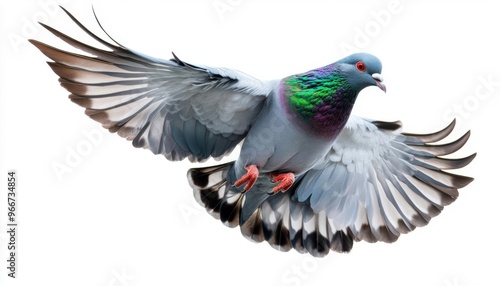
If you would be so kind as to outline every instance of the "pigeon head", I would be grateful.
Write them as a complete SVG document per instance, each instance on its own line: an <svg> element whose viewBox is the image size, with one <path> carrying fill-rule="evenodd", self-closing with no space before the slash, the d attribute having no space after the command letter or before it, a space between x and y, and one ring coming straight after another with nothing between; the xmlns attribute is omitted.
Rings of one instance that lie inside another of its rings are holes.
<svg viewBox="0 0 500 286"><path fill-rule="evenodd" d="M355 53L338 61L333 65L345 74L349 85L358 92L369 86L376 86L385 92L387 91L381 74L382 66L381 61L376 57L367 53Z"/></svg>

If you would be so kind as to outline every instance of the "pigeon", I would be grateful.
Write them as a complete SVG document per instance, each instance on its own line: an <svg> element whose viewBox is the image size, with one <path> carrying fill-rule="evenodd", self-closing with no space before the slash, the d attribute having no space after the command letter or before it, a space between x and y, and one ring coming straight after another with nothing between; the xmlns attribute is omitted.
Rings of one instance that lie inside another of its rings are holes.
<svg viewBox="0 0 500 286"><path fill-rule="evenodd" d="M118 43L104 30L96 16L96 21L110 40L106 41L89 30L65 9L61 7L77 26L106 48L102 49L81 42L43 23L43 27L68 44L80 50L83 54L68 52L34 40L29 41L51 60L48 65L60 78L60 84L70 92L69 99L85 109L85 114L113 133L131 141L134 147L147 149L172 161L187 159L194 163L212 159L219 160L237 149L239 153L237 160L213 166L192 168L186 174L196 200L208 213L228 227L239 227L243 236L254 242L266 241L274 248L281 251L294 250L321 258L331 252L349 252L356 241L393 243L402 235L426 224L459 196L458 190L468 185L473 178L443 171L461 168L471 163L476 154L457 159L443 158L462 148L470 136L470 131L451 143L435 143L448 137L455 125L455 120L441 131L429 134L404 133L401 122L384 122L350 115L357 97L364 88L374 86L385 92L381 61L369 53L356 53L323 67L277 80L262 81L237 70L190 64L173 55L173 59L165 60L141 54Z"/></svg>

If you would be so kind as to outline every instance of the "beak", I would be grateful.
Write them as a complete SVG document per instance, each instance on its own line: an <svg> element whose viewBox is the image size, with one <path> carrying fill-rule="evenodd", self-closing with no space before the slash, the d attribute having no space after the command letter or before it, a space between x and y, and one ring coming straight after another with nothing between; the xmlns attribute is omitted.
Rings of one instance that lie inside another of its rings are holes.
<svg viewBox="0 0 500 286"><path fill-rule="evenodd" d="M385 92L386 92L386 87L384 83L383 84L383 79L382 75L378 73L374 73L373 75L372 73L372 78L375 80L376 84L379 88Z"/></svg>

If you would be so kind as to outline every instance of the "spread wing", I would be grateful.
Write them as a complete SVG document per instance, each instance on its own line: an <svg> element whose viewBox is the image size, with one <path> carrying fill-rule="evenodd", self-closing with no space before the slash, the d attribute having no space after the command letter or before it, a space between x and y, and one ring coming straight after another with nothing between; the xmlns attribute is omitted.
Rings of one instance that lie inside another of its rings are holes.
<svg viewBox="0 0 500 286"><path fill-rule="evenodd" d="M173 60L162 60L137 53L117 43L113 44L101 39L86 28L68 12L63 9L78 26L98 42L110 49L108 50L99 49L76 40L46 25L42 24L49 31L67 43L92 56L77 54L61 50L34 40L29 41L54 62L49 62L50 67L60 78L60 84L71 93L70 98L73 102L85 108L85 113L104 127L133 142L133 146L150 149L154 154L162 154L170 160L181 160L187 157L192 161L202 161L210 157L219 158L229 153L245 136L252 122L259 113L267 96L272 92L272 85L258 80L240 72L234 70L193 65L182 61L174 55Z"/></svg>
<svg viewBox="0 0 500 286"><path fill-rule="evenodd" d="M188 176L196 198L212 215L230 227L240 226L243 235L254 242L266 241L273 247L284 252L293 248L300 252L307 252L314 256L325 256L329 251L346 252L351 250L354 241L364 240L371 242L381 241L393 242L403 233L409 232L420 226L425 225L445 207L457 198L459 190L474 179L445 172L444 169L456 169L468 165L476 154L460 159L447 159L440 157L455 152L466 143L469 133L449 144L431 144L447 137L454 127L454 122L441 131L431 134L419 135L400 132L401 126L399 122L370 121L352 116L332 146L330 152L312 169L297 178L293 186L287 192L268 195L269 190L275 185L269 180L260 181L254 188L259 189L243 193L231 187L235 179L231 172L231 163L209 168L191 169ZM248 217L243 211L249 202L259 205Z"/></svg>
<svg viewBox="0 0 500 286"><path fill-rule="evenodd" d="M330 227L337 230L345 230L356 240L393 242L403 233L411 232L416 227L425 225L447 205L454 201L459 195L458 190L470 183L474 179L442 171L446 169L456 169L467 165L474 158L475 154L459 159L447 159L440 157L457 151L465 144L469 137L469 132L454 142L439 145L431 144L448 136L454 128L455 120L444 129L436 133L423 135L400 133L401 124L397 122L386 122L370 121L355 117L351 117L348 123L333 144L331 150L324 159L319 162L314 169L307 172L296 187L295 192L296 199L300 202L308 202L315 214L325 213Z"/></svg>

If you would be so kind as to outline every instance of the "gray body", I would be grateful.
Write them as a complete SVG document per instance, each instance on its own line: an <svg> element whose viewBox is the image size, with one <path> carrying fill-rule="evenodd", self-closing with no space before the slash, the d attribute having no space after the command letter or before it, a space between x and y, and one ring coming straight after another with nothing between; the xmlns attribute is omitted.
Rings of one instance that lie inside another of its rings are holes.
<svg viewBox="0 0 500 286"><path fill-rule="evenodd" d="M280 97L280 81L272 81L273 91L269 96L261 112L252 125L243 143L240 156L235 164L236 175L237 179L246 173L245 166L252 165L256 165L261 173L267 173L274 172L278 173L291 172L297 175L303 174L314 166L317 162L318 158L322 158L327 153L331 146L333 140L317 136L311 132L307 132L305 127L297 124L297 120L288 112Z"/></svg>

